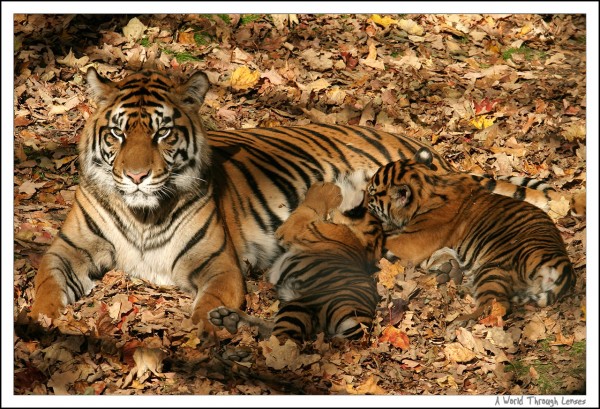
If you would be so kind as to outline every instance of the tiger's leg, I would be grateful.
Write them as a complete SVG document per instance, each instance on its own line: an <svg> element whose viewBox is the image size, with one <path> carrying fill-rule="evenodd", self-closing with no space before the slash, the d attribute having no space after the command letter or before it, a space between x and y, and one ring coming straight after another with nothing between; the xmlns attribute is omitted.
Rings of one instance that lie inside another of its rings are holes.
<svg viewBox="0 0 600 409"><path fill-rule="evenodd" d="M332 183L315 183L309 189L306 194L304 201L292 212L288 218L277 230L275 234L277 238L283 246L287 247L300 240L307 234L310 238L311 233L307 231L307 226L314 221L321 221L326 219L330 210L337 208L342 203L342 197L340 188L336 185Z"/></svg>
<svg viewBox="0 0 600 409"><path fill-rule="evenodd" d="M269 338L273 330L274 322L251 316L238 309L221 306L214 309L209 312L209 319L212 324L218 327L222 327L232 334L235 334L241 326L245 325L251 327L256 327L259 332L259 338L264 339Z"/></svg>
<svg viewBox="0 0 600 409"><path fill-rule="evenodd" d="M245 296L246 290L245 283L241 269L234 262L231 254L223 253L211 262L209 267L201 270L195 278L195 284L198 290L193 307L192 321L198 325L198 331L201 337L212 330L212 325L209 319L209 312L220 306L225 306L231 308L238 308L242 307L245 301Z"/></svg>
<svg viewBox="0 0 600 409"><path fill-rule="evenodd" d="M371 327L375 314L376 303L372 301L378 301L379 297L374 297L377 288L373 287L371 292L364 288L342 290L337 294L336 298L325 304L321 309L319 316L319 323L322 328L326 328L326 335L331 338L350 339L360 339L364 334L366 329Z"/></svg>
<svg viewBox="0 0 600 409"><path fill-rule="evenodd" d="M474 271L473 280L472 284L477 305L476 309L470 314L464 314L456 318L455 321L464 323L480 318L492 305L493 301L500 304L504 307L505 312L509 313L511 306L510 297L513 292L513 271L508 271L494 266L484 265Z"/></svg>
<svg viewBox="0 0 600 409"><path fill-rule="evenodd" d="M93 279L100 279L106 271L114 268L114 248L111 243L107 241L101 233L103 226L99 224L101 219L92 217L91 210L84 211L82 206L86 205L85 197L78 191L76 195L77 200L76 204L69 213L61 230L42 259L39 269L35 277L35 297L29 316L34 320L38 321L40 313L54 319L58 317L62 308L88 294L94 286Z"/></svg>
<svg viewBox="0 0 600 409"><path fill-rule="evenodd" d="M307 302L301 299L297 299L286 303L280 308L275 317L275 321L272 333L280 340L291 339L298 342L308 339L312 336L314 331L313 322L313 313L307 307Z"/></svg>

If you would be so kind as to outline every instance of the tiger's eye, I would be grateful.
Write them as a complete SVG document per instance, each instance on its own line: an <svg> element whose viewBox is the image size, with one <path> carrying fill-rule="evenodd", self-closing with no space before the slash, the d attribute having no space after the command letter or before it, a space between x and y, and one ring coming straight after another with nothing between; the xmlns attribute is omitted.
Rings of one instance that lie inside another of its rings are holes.
<svg viewBox="0 0 600 409"><path fill-rule="evenodd" d="M121 129L114 127L110 129L111 134L115 137L121 141L123 140L125 136L124 132Z"/></svg>
<svg viewBox="0 0 600 409"><path fill-rule="evenodd" d="M159 139L163 139L169 136L171 132L172 128L160 128L156 133L156 137Z"/></svg>

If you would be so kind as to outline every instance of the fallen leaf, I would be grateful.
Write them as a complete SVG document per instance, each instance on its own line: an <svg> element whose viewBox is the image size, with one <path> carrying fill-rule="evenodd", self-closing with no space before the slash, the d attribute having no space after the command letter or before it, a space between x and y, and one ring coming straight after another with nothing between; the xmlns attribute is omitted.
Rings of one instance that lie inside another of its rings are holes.
<svg viewBox="0 0 600 409"><path fill-rule="evenodd" d="M307 366L319 360L321 356L317 354L307 355L305 354L301 355L297 344L290 339L286 339L285 343L281 345L277 337L272 335L268 340L260 341L259 346L261 347L263 356L266 358L266 365L271 368L278 370L283 369L287 367L291 370L295 370L303 366Z"/></svg>
<svg viewBox="0 0 600 409"><path fill-rule="evenodd" d="M45 186L47 182L42 182L36 183L29 180L24 181L19 187L19 193L23 193L29 196L33 195L37 190L43 186Z"/></svg>
<svg viewBox="0 0 600 409"><path fill-rule="evenodd" d="M56 58L56 62L67 66L77 68L83 67L89 62L89 57L85 55L78 59L73 54L72 50L70 50L66 57L60 58ZM77 96L73 97L77 99Z"/></svg>
<svg viewBox="0 0 600 409"><path fill-rule="evenodd" d="M576 121L578 122L573 122L565 126L562 130L561 135L567 140L571 142L577 139L585 140L586 136L586 127L585 122L581 121Z"/></svg>
<svg viewBox="0 0 600 409"><path fill-rule="evenodd" d="M492 300L490 314L486 317L483 318L478 322L484 325L489 326L503 327L503 318L506 314L506 309L503 304L500 303L495 300Z"/></svg>
<svg viewBox="0 0 600 409"><path fill-rule="evenodd" d="M385 288L389 289L393 288L396 282L397 277L403 277L404 269L405 269L399 262L393 263L382 257L379 262L379 266L380 270L378 273L378 282L382 284Z"/></svg>
<svg viewBox="0 0 600 409"><path fill-rule="evenodd" d="M230 83L231 87L236 90L243 90L251 88L258 83L261 76L260 72L249 69L247 66L240 66L232 73Z"/></svg>
<svg viewBox="0 0 600 409"><path fill-rule="evenodd" d="M540 318L536 316L530 322L525 325L522 335L526 338L530 340L535 341L541 340L546 338L546 328L544 324Z"/></svg>
<svg viewBox="0 0 600 409"><path fill-rule="evenodd" d="M493 327L488 330L486 337L488 339L495 345L501 348L510 348L514 346L514 342L511 335L499 327Z"/></svg>
<svg viewBox="0 0 600 409"><path fill-rule="evenodd" d="M379 342L388 342L392 345L398 348L405 350L409 349L410 343L407 334L400 330L392 326L387 326L383 331L379 338Z"/></svg>
<svg viewBox="0 0 600 409"><path fill-rule="evenodd" d="M147 28L137 17L133 17L123 29L123 33L126 38L130 41L136 41L142 38L143 35Z"/></svg>
<svg viewBox="0 0 600 409"><path fill-rule="evenodd" d="M472 332L463 327L459 327L456 331L457 339L463 346L476 353L480 355L485 355L485 350L483 346L480 338L475 338Z"/></svg>
<svg viewBox="0 0 600 409"><path fill-rule="evenodd" d="M569 214L571 206L570 205L570 200L561 195L560 198L551 200L548 203L549 209L548 214L553 220L557 220L564 217Z"/></svg>
<svg viewBox="0 0 600 409"><path fill-rule="evenodd" d="M550 345L557 345L555 346L561 345L572 346L574 342L575 338L574 334L570 336L565 336L561 333L563 332L558 332L555 337L555 340L550 342Z"/></svg>
<svg viewBox="0 0 600 409"><path fill-rule="evenodd" d="M471 119L470 124L474 126L476 128L481 130L489 127L493 125L494 124L495 118L489 118L489 117L485 115L483 116L479 116L475 118Z"/></svg>
<svg viewBox="0 0 600 409"><path fill-rule="evenodd" d="M424 33L424 29L413 20L409 19L403 19L399 20L398 25L401 29L412 35L422 36Z"/></svg>
<svg viewBox="0 0 600 409"><path fill-rule="evenodd" d="M376 375L370 374L370 376L361 384L356 387L350 384L346 384L346 390L349 394L368 395L381 395L389 393L384 389L378 385L379 379Z"/></svg>
<svg viewBox="0 0 600 409"><path fill-rule="evenodd" d="M468 362L477 357L475 353L458 342L454 342L444 347L444 353L449 361L461 363L462 362Z"/></svg>
<svg viewBox="0 0 600 409"><path fill-rule="evenodd" d="M398 24L398 20L396 20L392 18L387 16L383 17L377 14L373 14L372 16L371 14L370 20L376 24L381 26L385 28L389 27L392 24Z"/></svg>
<svg viewBox="0 0 600 409"><path fill-rule="evenodd" d="M133 359L137 368L137 372L136 374L137 378L141 378L148 370L158 377L162 377L163 362L166 356L165 352L157 348L138 347L133 354Z"/></svg>
<svg viewBox="0 0 600 409"><path fill-rule="evenodd" d="M445 375L437 379L436 381L440 386L445 387L449 387L452 389L458 389L458 386L453 376L449 375Z"/></svg>

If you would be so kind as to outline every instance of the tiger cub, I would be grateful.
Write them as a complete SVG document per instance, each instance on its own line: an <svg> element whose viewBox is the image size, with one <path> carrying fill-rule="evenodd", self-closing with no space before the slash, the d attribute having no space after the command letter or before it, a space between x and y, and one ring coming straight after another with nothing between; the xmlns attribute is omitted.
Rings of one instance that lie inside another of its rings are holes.
<svg viewBox="0 0 600 409"><path fill-rule="evenodd" d="M368 213L364 204L364 192L353 188L352 176L339 183L342 187L332 183L316 183L310 187L303 202L277 230L276 236L285 250L268 272L269 282L274 283L281 306L273 321L262 320L248 315L236 309L219 306L208 314L213 325L225 327L229 332L235 333L240 325L245 324L258 327L260 338L267 338L273 334L281 340L289 338L299 342L310 339L319 332L324 332L327 338L361 338L365 328L370 327L375 314L375 309L380 299L372 273L381 255L383 237L380 221ZM359 200L357 207L348 204ZM364 186L365 178L359 175L363 179L360 183ZM349 194L343 196L342 189Z"/></svg>
<svg viewBox="0 0 600 409"><path fill-rule="evenodd" d="M558 230L544 211L527 203L511 198L493 194L481 186L473 176L458 173L440 174L432 170L432 153L426 148L421 148L412 160L403 160L390 163L380 168L372 177L367 189L369 211L381 220L386 238L385 247L406 263L428 266L435 265L437 260L447 260L449 256L457 259L461 269L470 280L478 306L473 313L459 317L459 322L479 317L494 299L509 311L511 302L522 303L532 301L541 307L551 304L573 287L576 280L573 268Z"/></svg>

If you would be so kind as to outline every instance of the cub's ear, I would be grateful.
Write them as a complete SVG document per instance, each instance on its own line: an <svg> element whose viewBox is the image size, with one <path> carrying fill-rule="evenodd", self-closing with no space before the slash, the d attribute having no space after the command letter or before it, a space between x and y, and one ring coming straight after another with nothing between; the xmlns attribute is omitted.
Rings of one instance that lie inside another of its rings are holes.
<svg viewBox="0 0 600 409"><path fill-rule="evenodd" d="M86 78L88 83L91 99L98 105L101 105L109 100L115 90L113 82L105 78L101 77L98 73L95 68L89 67L86 74Z"/></svg>
<svg viewBox="0 0 600 409"><path fill-rule="evenodd" d="M437 170L437 168L433 163L433 154L430 149L426 148L427 147L422 147L415 153L414 160L418 163L423 164L429 168L433 170Z"/></svg>
<svg viewBox="0 0 600 409"><path fill-rule="evenodd" d="M392 188L391 195L391 199L400 207L404 207L410 203L412 195L411 188L407 185L400 185Z"/></svg>
<svg viewBox="0 0 600 409"><path fill-rule="evenodd" d="M191 76L187 81L178 88L180 95L182 95L184 103L192 105L201 105L210 86L207 75L204 72L198 71Z"/></svg>

